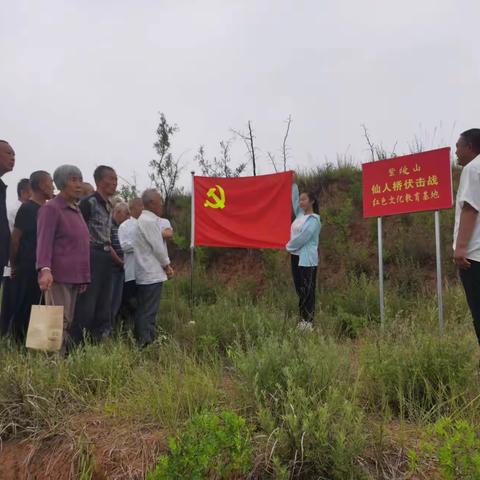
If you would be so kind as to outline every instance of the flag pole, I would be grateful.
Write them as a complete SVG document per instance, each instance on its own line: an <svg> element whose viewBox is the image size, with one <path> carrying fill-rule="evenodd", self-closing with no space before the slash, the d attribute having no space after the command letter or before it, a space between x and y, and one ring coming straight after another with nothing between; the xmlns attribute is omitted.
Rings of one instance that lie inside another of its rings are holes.
<svg viewBox="0 0 480 480"><path fill-rule="evenodd" d="M191 170L191 231L190 254L190 272L191 276L190 281L190 307L191 321L193 321L193 315L194 293L194 257L195 235L195 199L194 182L194 178L195 172Z"/></svg>

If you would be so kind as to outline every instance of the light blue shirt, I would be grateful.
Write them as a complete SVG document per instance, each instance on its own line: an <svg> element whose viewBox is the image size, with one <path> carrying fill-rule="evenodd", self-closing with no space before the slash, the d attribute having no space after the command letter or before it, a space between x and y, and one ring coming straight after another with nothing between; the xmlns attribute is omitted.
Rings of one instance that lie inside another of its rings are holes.
<svg viewBox="0 0 480 480"><path fill-rule="evenodd" d="M294 223L303 220L299 232L292 231L290 240L286 246L286 250L292 254L299 256L299 266L304 267L313 267L318 265L318 247L321 225L320 216L316 214L305 215L299 204L299 190L297 184L292 184L292 206L296 219Z"/></svg>

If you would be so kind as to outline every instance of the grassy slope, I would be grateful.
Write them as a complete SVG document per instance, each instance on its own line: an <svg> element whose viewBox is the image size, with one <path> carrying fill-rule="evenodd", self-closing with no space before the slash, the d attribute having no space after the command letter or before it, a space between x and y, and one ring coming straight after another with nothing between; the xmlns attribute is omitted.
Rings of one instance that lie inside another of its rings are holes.
<svg viewBox="0 0 480 480"><path fill-rule="evenodd" d="M189 279L184 275L167 284L159 317L159 342L140 352L128 338L118 338L100 346L87 346L64 361L41 354L22 351L5 341L0 345L0 431L6 446L0 465L0 478L19 478L16 461L33 448L28 467L53 478L103 478L142 478L159 452L168 450L165 437L180 434L189 420L198 412L232 410L245 417L252 432L254 452L250 472L255 478L433 478L448 478L441 462L444 457L456 468L454 478L462 478L460 470L469 453L450 446L445 454L440 436L428 454L423 453L421 440L435 437L427 431L440 418L463 419L475 438L480 421L476 378L477 350L467 309L448 257L452 212L444 212L446 335L438 336L434 292L433 214L423 214L386 220L387 324L383 334L378 328L375 223L360 219L360 172L348 166L325 169L301 178L303 184L320 191L324 226L321 243L322 261L319 276L318 332L300 335L296 330L296 301L291 284L286 256L281 252L253 252L200 249L197 253L193 323L189 302ZM175 256L179 260L186 257L181 247L188 244L188 199L177 200L176 230L179 238ZM417 460L408 459L407 451L418 452ZM20 439L30 439L28 444L18 445Z"/></svg>

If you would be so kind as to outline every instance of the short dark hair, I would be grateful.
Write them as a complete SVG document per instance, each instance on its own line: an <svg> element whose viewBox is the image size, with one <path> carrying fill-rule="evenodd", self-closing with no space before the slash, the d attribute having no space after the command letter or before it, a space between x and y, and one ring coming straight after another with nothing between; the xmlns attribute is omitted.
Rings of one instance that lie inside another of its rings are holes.
<svg viewBox="0 0 480 480"><path fill-rule="evenodd" d="M464 138L467 143L471 145L473 150L478 154L480 154L480 128L473 128L463 132L460 136Z"/></svg>
<svg viewBox="0 0 480 480"><path fill-rule="evenodd" d="M32 191L39 191L40 187L40 184L45 178L50 176L49 172L39 170L41 171L36 171L31 174L30 177L30 184Z"/></svg>
<svg viewBox="0 0 480 480"><path fill-rule="evenodd" d="M103 177L107 171L115 172L113 171L115 170L111 167L103 165L99 165L95 170L93 175L94 177L95 183L98 183Z"/></svg>
<svg viewBox="0 0 480 480"><path fill-rule="evenodd" d="M22 192L23 192L30 189L31 188L30 184L30 180L26 178L24 178L20 180L17 185L17 195L18 199L20 199Z"/></svg>

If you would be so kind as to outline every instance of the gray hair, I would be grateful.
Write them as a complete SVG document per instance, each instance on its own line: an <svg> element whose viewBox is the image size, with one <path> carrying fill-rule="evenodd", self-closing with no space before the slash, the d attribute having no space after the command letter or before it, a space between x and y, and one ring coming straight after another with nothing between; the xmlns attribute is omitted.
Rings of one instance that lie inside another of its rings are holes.
<svg viewBox="0 0 480 480"><path fill-rule="evenodd" d="M76 166L70 165L63 165L59 167L54 171L53 179L58 190L62 191L66 186L67 183L70 178L75 177L82 179L82 174L80 170Z"/></svg>
<svg viewBox="0 0 480 480"><path fill-rule="evenodd" d="M148 189L143 192L141 199L144 205L148 205L154 200L157 195L161 197L161 196L160 192L156 189L151 188L153 189Z"/></svg>
<svg viewBox="0 0 480 480"><path fill-rule="evenodd" d="M129 212L129 208L127 203L122 201L119 201L115 206L113 210L113 214L115 215L120 212Z"/></svg>
<svg viewBox="0 0 480 480"><path fill-rule="evenodd" d="M130 199L129 204L128 204L130 209L131 208L135 206L137 204L142 204L143 207L143 202L141 198L137 197L134 198Z"/></svg>

